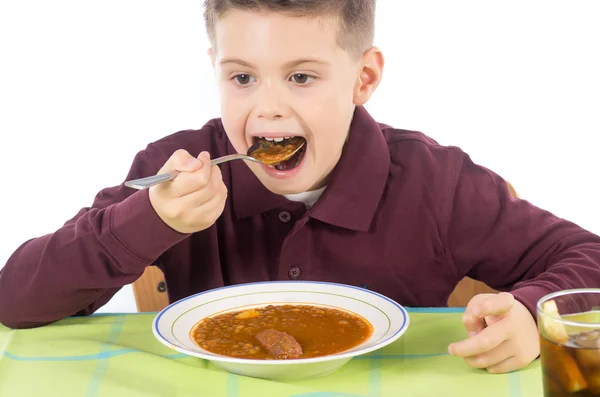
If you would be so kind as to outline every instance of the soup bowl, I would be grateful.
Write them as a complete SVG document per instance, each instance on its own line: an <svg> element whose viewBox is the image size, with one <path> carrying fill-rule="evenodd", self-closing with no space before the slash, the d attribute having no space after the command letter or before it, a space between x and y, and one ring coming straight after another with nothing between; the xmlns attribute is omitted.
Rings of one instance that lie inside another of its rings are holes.
<svg viewBox="0 0 600 397"><path fill-rule="evenodd" d="M409 317L406 310L398 303L378 293L361 288L341 284L322 282L286 281L277 281L234 285L215 289L193 295L173 303L157 314L153 322L153 332L158 341L178 352L203 359L226 371L245 376L281 381L303 379L328 374L340 368L354 357L378 350L400 338L409 327ZM229 312L234 312L264 307L270 305L311 305L337 309L361 316L372 325L373 331L369 338L351 349L326 356L281 360L246 359L226 356L213 353L199 346L194 340L191 331L198 322L208 317Z"/></svg>

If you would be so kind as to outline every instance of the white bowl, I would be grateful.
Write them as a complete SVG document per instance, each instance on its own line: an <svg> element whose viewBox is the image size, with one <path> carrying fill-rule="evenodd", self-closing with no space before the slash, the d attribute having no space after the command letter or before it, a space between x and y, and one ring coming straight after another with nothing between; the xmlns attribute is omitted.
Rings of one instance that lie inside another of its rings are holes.
<svg viewBox="0 0 600 397"><path fill-rule="evenodd" d="M405 332L409 325L409 316L402 306L383 295L361 288L339 284L321 282L283 281L243 284L215 289L185 298L168 306L157 315L153 323L153 333L160 342L179 352L211 361L214 365L229 372L241 375L274 380L295 380L323 375L335 371L356 356L362 355L381 348L395 341ZM244 359L218 355L201 348L191 338L190 331L197 322L216 313L243 310L255 307L263 307L270 304L305 304L335 307L358 314L371 323L373 327L373 332L370 338L355 348L336 354L306 359L272 360Z"/></svg>

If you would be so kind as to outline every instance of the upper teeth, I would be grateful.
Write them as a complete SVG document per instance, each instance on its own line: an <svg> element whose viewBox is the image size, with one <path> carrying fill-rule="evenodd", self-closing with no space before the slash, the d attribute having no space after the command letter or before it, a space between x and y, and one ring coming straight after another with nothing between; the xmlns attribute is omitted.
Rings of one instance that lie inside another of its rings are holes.
<svg viewBox="0 0 600 397"><path fill-rule="evenodd" d="M266 137L259 137L259 139L264 139L270 141L280 142L284 140L285 139L289 139L289 137L278 137L274 138Z"/></svg>

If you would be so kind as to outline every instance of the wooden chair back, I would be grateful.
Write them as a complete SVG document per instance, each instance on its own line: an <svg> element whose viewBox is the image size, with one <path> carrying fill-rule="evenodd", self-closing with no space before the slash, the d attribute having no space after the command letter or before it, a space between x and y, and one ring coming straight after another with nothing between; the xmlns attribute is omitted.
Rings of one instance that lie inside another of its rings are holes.
<svg viewBox="0 0 600 397"><path fill-rule="evenodd" d="M141 277L136 280L132 285L138 311L139 312L158 312L165 308L169 303L168 295L166 289L166 285L163 272L157 266L148 266Z"/></svg>

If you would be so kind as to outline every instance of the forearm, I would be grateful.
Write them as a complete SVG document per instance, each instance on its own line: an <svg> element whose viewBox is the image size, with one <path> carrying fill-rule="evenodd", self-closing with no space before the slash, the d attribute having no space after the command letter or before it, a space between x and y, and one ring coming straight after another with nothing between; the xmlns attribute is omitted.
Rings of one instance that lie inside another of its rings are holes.
<svg viewBox="0 0 600 397"><path fill-rule="evenodd" d="M466 275L481 281L498 290L509 291L536 317L536 302L548 293L566 289L600 286L600 237L575 224L534 206L526 201L513 198L501 178L487 169L475 165L467 157L463 157L462 172L456 181L448 239L452 266L456 268L458 276Z"/></svg>
<svg viewBox="0 0 600 397"><path fill-rule="evenodd" d="M583 288L600 288L600 238L588 232L582 231L567 236L555 244L556 251L543 260L535 263L524 276L524 280L519 282L514 285L511 292L520 302L524 304L535 317L537 301L546 294L566 289Z"/></svg>
<svg viewBox="0 0 600 397"><path fill-rule="evenodd" d="M0 322L10 327L17 328L36 326L52 322L79 313L90 313L105 303L119 288L136 280L148 265L154 262L161 254L187 236L176 232L164 224L152 209L146 192L137 192L121 202L113 204L105 208L89 210L82 214L73 222L66 225L52 234L28 241L14 253L0 273Z"/></svg>

